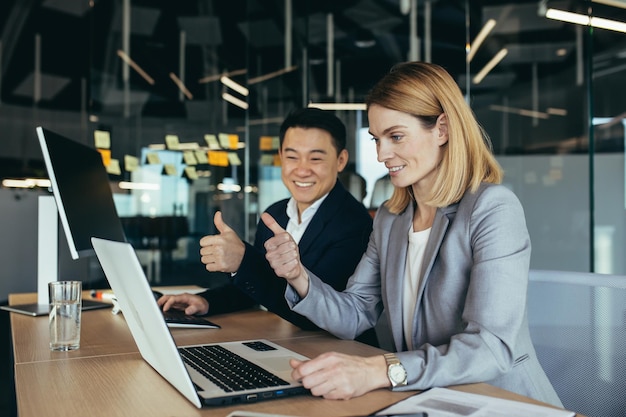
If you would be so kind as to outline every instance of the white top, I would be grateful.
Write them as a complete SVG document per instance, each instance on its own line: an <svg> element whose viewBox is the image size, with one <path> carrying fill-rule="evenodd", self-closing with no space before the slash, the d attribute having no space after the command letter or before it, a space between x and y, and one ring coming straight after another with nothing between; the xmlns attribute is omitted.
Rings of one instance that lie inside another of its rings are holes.
<svg viewBox="0 0 626 417"><path fill-rule="evenodd" d="M305 209L301 216L301 222L298 224L298 214L297 203L292 196L288 202L286 212L289 218L286 230L293 238L296 243L298 244L316 212L319 207L328 195L328 193L313 203L312 205Z"/></svg>
<svg viewBox="0 0 626 417"><path fill-rule="evenodd" d="M405 273L403 299L403 326L405 339L408 350L413 350L412 342L413 326L413 322L417 300L418 290L421 279L421 269L423 261L425 248L430 234L431 227L423 231L415 232L410 228L408 234L408 248Z"/></svg>

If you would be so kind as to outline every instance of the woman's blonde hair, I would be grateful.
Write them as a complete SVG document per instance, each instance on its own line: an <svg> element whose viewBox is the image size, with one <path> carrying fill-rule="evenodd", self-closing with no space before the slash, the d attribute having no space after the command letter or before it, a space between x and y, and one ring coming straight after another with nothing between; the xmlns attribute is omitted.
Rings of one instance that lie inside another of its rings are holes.
<svg viewBox="0 0 626 417"><path fill-rule="evenodd" d="M465 100L460 89L448 72L440 66L423 62L407 62L396 65L375 85L366 98L367 108L374 104L390 109L413 115L421 122L424 128L430 129L434 128L438 115L445 114L447 120L448 142L444 145L442 159L439 165L430 198L427 204L437 207L443 207L459 201L467 189L475 191L481 182L500 183L503 175L502 170L492 153L489 137L477 121L473 112ZM386 205L392 213L401 213L413 199L410 187L396 188Z"/></svg>

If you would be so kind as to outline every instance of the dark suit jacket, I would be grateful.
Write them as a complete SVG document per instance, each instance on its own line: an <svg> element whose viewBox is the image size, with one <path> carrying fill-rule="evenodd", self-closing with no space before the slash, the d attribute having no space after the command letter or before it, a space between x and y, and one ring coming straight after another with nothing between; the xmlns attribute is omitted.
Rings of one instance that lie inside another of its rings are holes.
<svg viewBox="0 0 626 417"><path fill-rule="evenodd" d="M366 249L372 227L372 219L365 207L359 202L338 182L317 210L299 243L302 264L319 276L324 277L324 281L339 291L345 288L348 280ZM240 267L230 284L220 288L207 291L201 294L209 301L209 314L216 314L239 310L257 304L263 305L269 310L303 329L319 329L310 320L291 310L285 300L286 281L275 274L265 257L264 242L274 235L260 220L257 229L254 246L246 243L245 253ZM270 206L267 210L281 226L285 229L289 220L286 211L288 199L284 199Z"/></svg>

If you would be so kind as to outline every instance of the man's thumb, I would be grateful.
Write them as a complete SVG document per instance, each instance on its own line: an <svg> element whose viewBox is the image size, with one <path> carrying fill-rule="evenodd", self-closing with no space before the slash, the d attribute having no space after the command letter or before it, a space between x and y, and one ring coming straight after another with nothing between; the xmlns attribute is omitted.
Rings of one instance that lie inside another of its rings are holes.
<svg viewBox="0 0 626 417"><path fill-rule="evenodd" d="M261 218L264 224L276 235L280 233L284 233L285 231L268 212L264 212L261 214Z"/></svg>
<svg viewBox="0 0 626 417"><path fill-rule="evenodd" d="M214 223L216 227L220 234L227 232L232 231L232 230L223 220L221 211L217 211L215 214L214 219Z"/></svg>

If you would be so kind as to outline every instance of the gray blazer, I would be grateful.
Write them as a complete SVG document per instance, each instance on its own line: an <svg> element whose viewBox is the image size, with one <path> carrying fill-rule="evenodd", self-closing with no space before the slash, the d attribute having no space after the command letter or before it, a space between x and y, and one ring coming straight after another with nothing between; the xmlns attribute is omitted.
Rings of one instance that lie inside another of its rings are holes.
<svg viewBox="0 0 626 417"><path fill-rule="evenodd" d="M526 310L528 276L531 247L522 207L516 196L504 186L483 183L475 193L466 192L460 202L437 210L425 252L413 328L413 351L406 351L402 322L402 295L409 233L414 213L413 205L398 215L391 214L384 205L378 210L367 250L343 292L337 292L309 272L310 286L307 296L301 299L289 285L285 296L293 310L308 317L322 328L341 338L350 339L376 324L382 310L386 309L397 355L408 371L408 385L401 390L422 390L434 387L479 382L483 382L561 407L561 402L538 361L529 333Z"/></svg>

